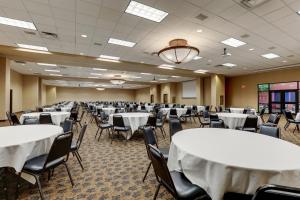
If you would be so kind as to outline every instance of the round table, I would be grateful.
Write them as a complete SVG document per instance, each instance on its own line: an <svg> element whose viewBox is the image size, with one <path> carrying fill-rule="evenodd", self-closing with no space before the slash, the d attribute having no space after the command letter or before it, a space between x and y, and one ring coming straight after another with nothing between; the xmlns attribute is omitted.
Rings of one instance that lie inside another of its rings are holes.
<svg viewBox="0 0 300 200"><path fill-rule="evenodd" d="M238 113L243 114L244 108L230 108L230 112L233 113ZM250 109L251 114L256 114L256 110L254 109Z"/></svg>
<svg viewBox="0 0 300 200"><path fill-rule="evenodd" d="M186 114L187 110L187 108L173 108L175 109L176 109L177 113L177 115L179 118L182 114ZM161 111L165 114L167 114L167 118L169 118L170 111L172 108L161 108Z"/></svg>
<svg viewBox="0 0 300 200"><path fill-rule="evenodd" d="M61 122L63 122L65 119L70 117L70 112L48 112L51 114L51 118L53 123L54 124L59 126ZM23 124L25 118L39 118L39 117L42 112L34 112L32 113L30 113L22 114L20 118L20 123ZM43 112L43 113L47 113L45 112Z"/></svg>
<svg viewBox="0 0 300 200"><path fill-rule="evenodd" d="M198 128L196 129L186 129L175 134L172 138L168 160L168 166L170 171L175 170L182 171L191 182L203 188L209 193L213 200L221 200L225 192L234 192L250 194L255 193L256 189L265 184L276 184L296 187L300 187L300 183L299 179L300 173L300 147L289 142L279 139L259 134L229 129Z"/></svg>
<svg viewBox="0 0 300 200"><path fill-rule="evenodd" d="M232 113L217 113L218 117L224 121L224 123L228 128L232 129L236 129L238 127L243 127L244 124L248 115L249 114ZM260 117L258 117L258 121L257 125L260 126L262 123L262 121Z"/></svg>
<svg viewBox="0 0 300 200"><path fill-rule="evenodd" d="M112 114L109 116L109 120L108 122L109 124L113 124L113 116L116 115L120 115L124 118L123 119L125 126L129 126L131 129L131 134L128 134L128 138L126 139L130 139L135 131L137 131L140 126L143 126L147 124L148 119L150 115L150 113L143 113L137 112L139 113L122 113Z"/></svg>
<svg viewBox="0 0 300 200"><path fill-rule="evenodd" d="M153 110L153 106L145 105L145 108L147 112L151 112ZM137 110L141 110L141 106L138 106Z"/></svg>
<svg viewBox="0 0 300 200"><path fill-rule="evenodd" d="M0 145L0 167L10 167L14 168L18 172L22 171L25 161L32 158L49 152L51 146L56 136L64 132L61 127L52 125L23 125L21 126L14 126L0 127L0 138L1 136Z"/></svg>

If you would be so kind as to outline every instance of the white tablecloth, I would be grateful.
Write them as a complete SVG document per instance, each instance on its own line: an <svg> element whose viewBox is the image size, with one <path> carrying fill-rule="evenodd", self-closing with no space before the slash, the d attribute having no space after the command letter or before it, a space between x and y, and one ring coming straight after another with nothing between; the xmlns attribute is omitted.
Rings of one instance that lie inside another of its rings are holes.
<svg viewBox="0 0 300 200"><path fill-rule="evenodd" d="M60 125L61 121L62 123L66 118L70 117L70 112L48 112L51 114L52 122L56 125ZM31 118L39 118L39 116L41 112L33 112L35 113L30 113L22 114L20 118L20 123L23 124L24 120L26 117Z"/></svg>
<svg viewBox="0 0 300 200"><path fill-rule="evenodd" d="M0 127L0 167L10 167L14 168L19 173L23 167L25 162L29 159L43 154L48 153L53 142L56 136L63 133L63 129L59 126L47 125L25 125L21 126L16 126Z"/></svg>
<svg viewBox="0 0 300 200"><path fill-rule="evenodd" d="M204 111L205 111L205 106L197 106L197 112ZM185 108L191 108L192 110L193 106L185 106Z"/></svg>
<svg viewBox="0 0 300 200"><path fill-rule="evenodd" d="M178 118L179 117L183 114L186 114L187 108L176 108L177 114ZM167 118L169 118L169 116L171 108L161 108L161 111L165 114L167 114Z"/></svg>
<svg viewBox="0 0 300 200"><path fill-rule="evenodd" d="M248 115L248 114L230 113L217 113L218 117L223 120L225 125L231 129L236 129L238 127L243 127L244 124ZM260 117L258 117L258 121L257 125L260 126L262 123L262 121Z"/></svg>
<svg viewBox="0 0 300 200"><path fill-rule="evenodd" d="M151 112L153 110L153 106L145 105L145 109L149 112ZM141 110L141 106L138 106L138 110Z"/></svg>
<svg viewBox="0 0 300 200"><path fill-rule="evenodd" d="M243 114L244 108L230 108L230 112L233 113L238 113ZM256 110L254 109L250 109L251 114L256 114Z"/></svg>
<svg viewBox="0 0 300 200"><path fill-rule="evenodd" d="M140 126L142 126L146 125L148 119L150 115L150 113L118 113L114 115L120 115L124 118L123 119L125 126L130 126L131 130L131 134L128 134L128 138L126 139L130 139L135 131L137 131ZM109 124L113 124L113 115L115 114L111 114L109 117Z"/></svg>
<svg viewBox="0 0 300 200"><path fill-rule="evenodd" d="M297 113L296 118L295 116L295 120L300 121L300 113Z"/></svg>
<svg viewBox="0 0 300 200"><path fill-rule="evenodd" d="M168 166L171 171L174 170L182 171L191 182L205 189L213 200L221 200L225 192L236 192L240 193L253 194L257 188L265 184L276 184L296 187L300 187L300 161L299 157L300 153L300 147L286 141L259 134L229 129L197 128L199 129L187 129L177 133L173 136L168 159Z"/></svg>
<svg viewBox="0 0 300 200"><path fill-rule="evenodd" d="M52 112L57 110L53 107L45 107L44 109L43 107L43 112Z"/></svg>

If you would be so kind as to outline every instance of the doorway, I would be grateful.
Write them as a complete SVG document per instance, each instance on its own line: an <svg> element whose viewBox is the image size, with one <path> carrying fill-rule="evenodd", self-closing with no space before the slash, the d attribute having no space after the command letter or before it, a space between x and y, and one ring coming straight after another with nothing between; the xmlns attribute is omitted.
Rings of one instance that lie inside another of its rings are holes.
<svg viewBox="0 0 300 200"><path fill-rule="evenodd" d="M168 94L163 94L163 103L166 104L168 103Z"/></svg>

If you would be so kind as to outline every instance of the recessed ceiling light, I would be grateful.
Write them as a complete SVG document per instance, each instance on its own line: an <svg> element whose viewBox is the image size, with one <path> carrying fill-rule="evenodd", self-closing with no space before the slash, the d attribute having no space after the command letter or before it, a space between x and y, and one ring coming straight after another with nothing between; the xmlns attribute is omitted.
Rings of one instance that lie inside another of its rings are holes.
<svg viewBox="0 0 300 200"><path fill-rule="evenodd" d="M80 55L84 55L84 53L80 53Z"/></svg>
<svg viewBox="0 0 300 200"><path fill-rule="evenodd" d="M194 60L198 60L202 58L203 57L197 56L196 56L192 59Z"/></svg>
<svg viewBox="0 0 300 200"><path fill-rule="evenodd" d="M107 69L99 68L93 68L93 70L102 71L107 71Z"/></svg>
<svg viewBox="0 0 300 200"><path fill-rule="evenodd" d="M220 42L226 45L234 47L238 47L246 44L245 42L238 40L234 38L231 38L227 39L223 41Z"/></svg>
<svg viewBox="0 0 300 200"><path fill-rule="evenodd" d="M285 63L288 61L284 60L281 62Z"/></svg>
<svg viewBox="0 0 300 200"><path fill-rule="evenodd" d="M130 77L136 79L142 78L143 77L135 76Z"/></svg>
<svg viewBox="0 0 300 200"><path fill-rule="evenodd" d="M63 76L60 74L48 74L51 76Z"/></svg>
<svg viewBox="0 0 300 200"><path fill-rule="evenodd" d="M263 57L268 59L272 59L280 57L279 55L273 53L270 53L261 55Z"/></svg>
<svg viewBox="0 0 300 200"><path fill-rule="evenodd" d="M39 46L32 45L22 44L16 44L21 48L30 49L34 50L43 51L48 51L47 47Z"/></svg>
<svg viewBox="0 0 300 200"><path fill-rule="evenodd" d="M16 27L29 29L33 30L37 30L35 26L32 22L28 22L20 20L13 19L4 17L0 17L0 24L2 24Z"/></svg>
<svg viewBox="0 0 300 200"><path fill-rule="evenodd" d="M139 74L146 75L153 75L150 73L141 73Z"/></svg>
<svg viewBox="0 0 300 200"><path fill-rule="evenodd" d="M105 55L100 55L98 59L97 57L97 60L109 62L121 62L119 61L120 57L111 56Z"/></svg>
<svg viewBox="0 0 300 200"><path fill-rule="evenodd" d="M228 67L234 67L238 65L230 63L229 63L225 63L221 65Z"/></svg>
<svg viewBox="0 0 300 200"><path fill-rule="evenodd" d="M201 70L195 70L194 73L197 73L204 74L209 71L205 70L203 70L199 69Z"/></svg>
<svg viewBox="0 0 300 200"><path fill-rule="evenodd" d="M55 70L49 69L45 69L45 71L50 72L55 72L59 73L61 71L59 70Z"/></svg>
<svg viewBox="0 0 300 200"><path fill-rule="evenodd" d="M91 75L100 76L103 74L97 73L90 73Z"/></svg>
<svg viewBox="0 0 300 200"><path fill-rule="evenodd" d="M106 89L104 88L96 88L96 90L102 91Z"/></svg>
<svg viewBox="0 0 300 200"><path fill-rule="evenodd" d="M161 22L168 14L168 13L146 5L140 3L135 1L131 1L125 11L127 13L141 17L149 20L157 22Z"/></svg>
<svg viewBox="0 0 300 200"><path fill-rule="evenodd" d="M86 38L87 38L87 35L83 34L82 33L81 37Z"/></svg>
<svg viewBox="0 0 300 200"><path fill-rule="evenodd" d="M161 64L163 65L159 65L158 68L164 69L173 70L175 66L166 64Z"/></svg>
<svg viewBox="0 0 300 200"><path fill-rule="evenodd" d="M153 80L149 82L154 82L155 83L159 81Z"/></svg>
<svg viewBox="0 0 300 200"><path fill-rule="evenodd" d="M38 65L45 66L51 66L56 67L57 65L56 64L44 63L37 63Z"/></svg>
<svg viewBox="0 0 300 200"><path fill-rule="evenodd" d="M94 79L98 79L100 77L89 77L87 78Z"/></svg>
<svg viewBox="0 0 300 200"><path fill-rule="evenodd" d="M255 48L250 48L249 51L253 51L254 49Z"/></svg>
<svg viewBox="0 0 300 200"><path fill-rule="evenodd" d="M199 29L195 32L201 33L202 31L203 30Z"/></svg>
<svg viewBox="0 0 300 200"><path fill-rule="evenodd" d="M173 78L180 78L180 76L170 76Z"/></svg>
<svg viewBox="0 0 300 200"><path fill-rule="evenodd" d="M109 39L108 43L122 46L130 47L134 47L136 43L123 40L116 39L114 38L109 38Z"/></svg>
<svg viewBox="0 0 300 200"><path fill-rule="evenodd" d="M300 14L300 10L296 12L299 16Z"/></svg>
<svg viewBox="0 0 300 200"><path fill-rule="evenodd" d="M163 78L159 79L159 80L163 81L167 81L169 79Z"/></svg>
<svg viewBox="0 0 300 200"><path fill-rule="evenodd" d="M29 49L22 48L18 48L15 50L26 52L34 53L47 54L53 54L51 52L45 51L41 51Z"/></svg>

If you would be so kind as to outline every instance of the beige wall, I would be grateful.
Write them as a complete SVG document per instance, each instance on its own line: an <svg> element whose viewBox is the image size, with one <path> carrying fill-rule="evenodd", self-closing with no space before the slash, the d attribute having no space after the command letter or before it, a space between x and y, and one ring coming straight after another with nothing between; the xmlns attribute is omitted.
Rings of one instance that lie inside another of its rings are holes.
<svg viewBox="0 0 300 200"><path fill-rule="evenodd" d="M135 92L135 101L138 102L150 102L150 89L149 87L147 88L137 89Z"/></svg>
<svg viewBox="0 0 300 200"><path fill-rule="evenodd" d="M127 101L135 101L135 90L115 89L106 89L103 91L99 91L93 88L81 88L61 87L57 87L56 90L56 102L68 100L83 101L116 101L120 100ZM47 98L47 104L49 104L48 101L48 95ZM47 88L47 96L49 92Z"/></svg>
<svg viewBox="0 0 300 200"><path fill-rule="evenodd" d="M5 58L1 57L3 58L0 58L0 120L5 120L6 118L6 112L9 111L9 105L10 87L10 69L9 60Z"/></svg>
<svg viewBox="0 0 300 200"><path fill-rule="evenodd" d="M195 87L196 93L196 98L182 98L182 82L177 83L176 86L176 103L188 105L202 105L203 103L203 79L201 78L199 78L195 80L196 82L196 89Z"/></svg>
<svg viewBox="0 0 300 200"><path fill-rule="evenodd" d="M213 75L211 75L211 104L213 107L218 106L220 106L218 105L225 106L225 77L223 75L219 75L215 74ZM223 96L223 100L222 105L221 104L220 100L221 96Z"/></svg>
<svg viewBox="0 0 300 200"><path fill-rule="evenodd" d="M50 85L46 86L46 104L49 105L59 102L61 101L57 100L57 87L53 86L48 86ZM73 98L75 98L77 95L77 93L73 93ZM76 99L73 99L71 100L75 100Z"/></svg>
<svg viewBox="0 0 300 200"><path fill-rule="evenodd" d="M34 109L39 105L39 77L35 76L25 75L23 75L23 110Z"/></svg>
<svg viewBox="0 0 300 200"><path fill-rule="evenodd" d="M300 68L295 68L291 69L286 69L267 72L241 76L226 78L226 106L228 107L232 106L233 107L246 107L248 106L257 109L258 100L257 93L257 84L264 83L286 82L291 81L300 81Z"/></svg>
<svg viewBox="0 0 300 200"><path fill-rule="evenodd" d="M13 91L13 97L12 108L12 112L18 112L23 111L23 75L19 73L12 70L11 71L10 87Z"/></svg>
<svg viewBox="0 0 300 200"><path fill-rule="evenodd" d="M206 105L211 105L211 79L210 77L206 77L204 78L203 79L203 104Z"/></svg>
<svg viewBox="0 0 300 200"><path fill-rule="evenodd" d="M160 85L154 85L150 87L150 99L152 94L153 96L154 103L160 103L161 101L161 89Z"/></svg>

